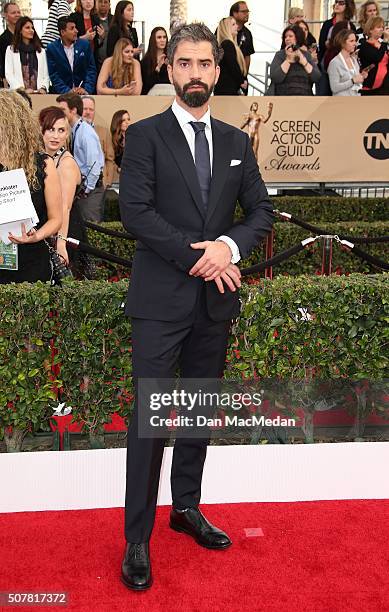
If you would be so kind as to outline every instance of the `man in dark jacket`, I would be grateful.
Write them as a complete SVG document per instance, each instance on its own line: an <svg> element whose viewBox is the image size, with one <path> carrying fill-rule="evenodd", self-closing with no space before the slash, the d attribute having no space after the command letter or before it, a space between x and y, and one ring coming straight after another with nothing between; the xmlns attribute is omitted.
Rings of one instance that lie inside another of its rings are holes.
<svg viewBox="0 0 389 612"><path fill-rule="evenodd" d="M13 2L8 2L4 4L3 11L3 15L6 23L6 27L0 38L0 87L4 87L5 71L5 56L7 47L12 44L15 27L16 23L21 15L19 6Z"/></svg>
<svg viewBox="0 0 389 612"><path fill-rule="evenodd" d="M72 91L80 95L95 92L97 73L92 51L88 41L81 39L77 39L77 29L74 20L70 17L61 17L58 21L58 26L60 38L47 46L46 53L50 78L52 85L52 93L57 93L61 94Z"/></svg>
<svg viewBox="0 0 389 612"><path fill-rule="evenodd" d="M247 71L248 74L252 56L255 52L252 35L250 31L245 25L248 21L250 12L246 2L235 2L230 9L230 16L234 18L238 26L237 43L241 50L245 60ZM244 91L245 95L249 92L247 87Z"/></svg>
<svg viewBox="0 0 389 612"><path fill-rule="evenodd" d="M138 239L128 296L126 314L132 317L132 353L134 388L146 378L173 379L178 365L184 379L219 379L223 373L231 319L239 315L240 272L235 263L248 255L270 230L273 222L273 211L247 134L210 116L208 101L219 75L219 50L216 38L203 24L188 24L175 29L167 50L169 77L176 90L176 98L170 109L128 127L120 176L120 210L124 227ZM164 439L142 437L138 431L138 416L142 417L142 404L138 393L135 410L130 423L128 438L125 534L127 543L122 568L122 580L127 587L138 591L150 587L152 582L149 554L149 540L153 528ZM193 537L197 544L209 549L222 550L232 545L228 535L208 522L199 509L202 474L209 439L177 437L174 448L171 476L173 506L170 517L170 528ZM244 220L234 224L234 213L238 200L244 212Z"/></svg>

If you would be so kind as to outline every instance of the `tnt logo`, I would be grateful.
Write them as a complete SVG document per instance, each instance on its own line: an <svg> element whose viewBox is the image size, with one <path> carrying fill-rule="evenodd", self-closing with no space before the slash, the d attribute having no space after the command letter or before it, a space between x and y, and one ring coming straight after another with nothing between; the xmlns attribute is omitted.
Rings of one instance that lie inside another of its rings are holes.
<svg viewBox="0 0 389 612"><path fill-rule="evenodd" d="M389 159L389 119L382 119L374 122L367 128L364 137L364 146L367 153L375 159L384 160Z"/></svg>

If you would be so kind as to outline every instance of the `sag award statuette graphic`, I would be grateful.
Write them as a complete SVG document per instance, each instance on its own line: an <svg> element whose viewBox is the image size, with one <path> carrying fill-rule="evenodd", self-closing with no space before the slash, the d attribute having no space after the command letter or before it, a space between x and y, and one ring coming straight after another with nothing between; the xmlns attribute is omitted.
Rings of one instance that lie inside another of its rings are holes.
<svg viewBox="0 0 389 612"><path fill-rule="evenodd" d="M273 108L273 104L271 103L268 104L268 114L266 119L264 115L259 112L259 107L258 102L253 102L250 107L250 110L248 114L244 115L244 121L240 129L244 129L247 125L248 130L248 134L254 153L255 157L258 162L259 136L259 132L261 124L266 124L269 120L271 116Z"/></svg>

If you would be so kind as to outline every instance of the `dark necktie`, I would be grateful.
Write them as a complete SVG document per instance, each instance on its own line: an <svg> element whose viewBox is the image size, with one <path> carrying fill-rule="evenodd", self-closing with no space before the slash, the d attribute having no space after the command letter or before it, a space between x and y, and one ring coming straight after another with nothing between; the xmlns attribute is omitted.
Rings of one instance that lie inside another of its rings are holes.
<svg viewBox="0 0 389 612"><path fill-rule="evenodd" d="M195 133L195 163L203 201L206 213L207 209L211 178L211 171L209 147L205 132L206 123L202 122L190 122L191 125Z"/></svg>

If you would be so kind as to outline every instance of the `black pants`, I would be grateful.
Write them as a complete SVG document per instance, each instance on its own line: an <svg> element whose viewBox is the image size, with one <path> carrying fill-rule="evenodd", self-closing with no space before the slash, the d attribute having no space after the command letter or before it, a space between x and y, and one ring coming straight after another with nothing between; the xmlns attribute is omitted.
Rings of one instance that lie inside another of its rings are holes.
<svg viewBox="0 0 389 612"><path fill-rule="evenodd" d="M221 378L224 368L230 321L214 322L207 315L204 286L200 285L196 307L191 315L181 322L171 322L137 319L132 319L132 351L134 384L140 378L174 378L178 364L182 378ZM135 407L128 432L125 520L125 536L127 542L139 543L147 541L150 537L154 522L161 465L165 443L165 439L139 439L137 407ZM202 473L209 439L191 439L177 438L174 448L171 475L171 484L173 504L176 508L196 507L200 502Z"/></svg>

